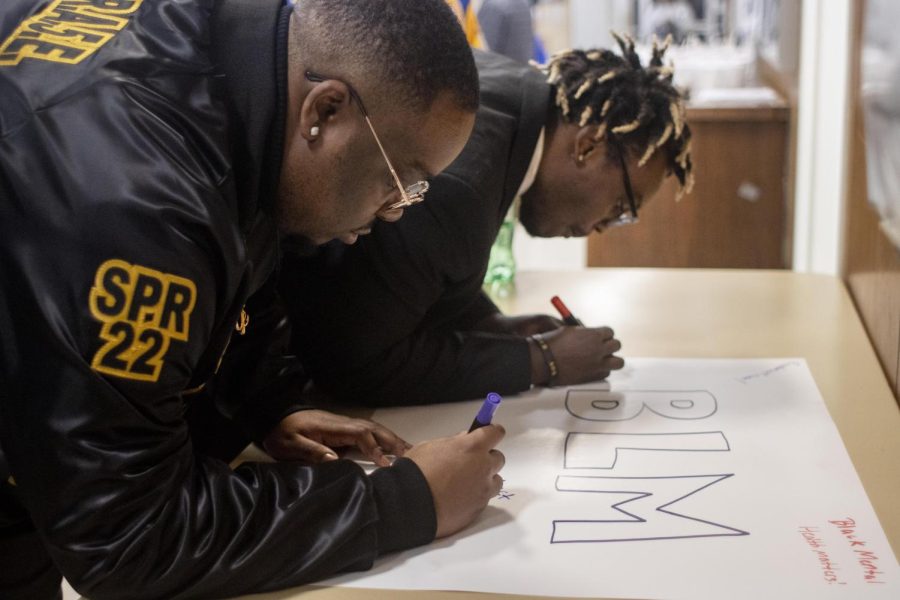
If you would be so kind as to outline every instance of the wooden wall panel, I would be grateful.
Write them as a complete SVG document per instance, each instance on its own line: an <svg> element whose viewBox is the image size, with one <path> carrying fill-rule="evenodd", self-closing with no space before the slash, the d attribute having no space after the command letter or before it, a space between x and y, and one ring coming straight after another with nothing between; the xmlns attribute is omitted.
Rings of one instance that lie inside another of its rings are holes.
<svg viewBox="0 0 900 600"><path fill-rule="evenodd" d="M866 179L866 157L863 116L859 95L859 56L862 25L862 3L858 3L855 17L855 56L853 62L853 108L850 143L850 167L846 215L844 227L843 276L896 397L900 400L900 255L879 227L876 211L868 202Z"/></svg>
<svg viewBox="0 0 900 600"><path fill-rule="evenodd" d="M788 108L722 109L689 109L688 117L693 133L693 154L696 176L695 192L675 203L675 181L670 179L657 196L640 211L638 224L591 235L588 241L588 266L731 268L786 268L785 233L786 212L785 183L787 164Z"/></svg>
<svg viewBox="0 0 900 600"><path fill-rule="evenodd" d="M865 150L862 130L861 115L856 115L854 128L849 196L845 228L844 275L854 301L896 396L900 399L900 255L879 228L877 215L867 201L865 174Z"/></svg>

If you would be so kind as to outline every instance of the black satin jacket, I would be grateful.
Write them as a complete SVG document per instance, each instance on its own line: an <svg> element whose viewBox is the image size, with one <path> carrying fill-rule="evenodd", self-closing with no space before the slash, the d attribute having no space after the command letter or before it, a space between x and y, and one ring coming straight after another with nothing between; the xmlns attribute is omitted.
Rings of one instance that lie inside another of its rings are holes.
<svg viewBox="0 0 900 600"><path fill-rule="evenodd" d="M277 0L52 0L2 0L0 12L0 476L15 482L15 491L60 570L78 591L92 598L220 597L297 585L343 570L368 568L379 553L429 542L436 529L429 487L415 464L405 459L368 477L350 460L313 467L290 464L246 464L236 469L197 453L184 415L191 402L209 399L259 437L281 417L303 373L295 361L277 351L285 336L273 286L277 233L269 209L279 171L285 106L286 42L290 11Z"/></svg>

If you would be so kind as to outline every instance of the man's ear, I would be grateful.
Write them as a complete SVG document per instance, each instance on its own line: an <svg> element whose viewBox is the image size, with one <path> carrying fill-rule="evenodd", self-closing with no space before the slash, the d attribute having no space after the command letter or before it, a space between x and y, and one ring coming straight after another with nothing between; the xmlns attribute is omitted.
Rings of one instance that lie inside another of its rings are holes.
<svg viewBox="0 0 900 600"><path fill-rule="evenodd" d="M313 86L302 102L299 118L299 134L309 142L315 142L324 134L328 126L337 116L350 108L351 96L347 85L337 80L326 80Z"/></svg>
<svg viewBox="0 0 900 600"><path fill-rule="evenodd" d="M596 126L582 126L575 135L574 156L577 166L583 166L589 157L600 154L598 151L602 148L602 141L595 140Z"/></svg>

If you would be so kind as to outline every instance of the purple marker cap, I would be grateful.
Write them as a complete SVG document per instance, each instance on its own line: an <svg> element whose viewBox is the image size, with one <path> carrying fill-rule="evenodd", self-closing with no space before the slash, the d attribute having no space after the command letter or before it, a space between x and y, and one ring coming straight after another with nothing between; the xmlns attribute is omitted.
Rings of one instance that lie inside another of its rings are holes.
<svg viewBox="0 0 900 600"><path fill-rule="evenodd" d="M473 430L490 424L493 416L503 397L496 393L492 392L487 395L468 432L474 431Z"/></svg>

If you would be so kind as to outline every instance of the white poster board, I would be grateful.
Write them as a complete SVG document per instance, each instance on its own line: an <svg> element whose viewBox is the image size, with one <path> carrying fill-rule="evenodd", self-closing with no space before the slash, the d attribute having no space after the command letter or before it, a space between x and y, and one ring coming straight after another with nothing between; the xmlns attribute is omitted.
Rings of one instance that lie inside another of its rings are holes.
<svg viewBox="0 0 900 600"><path fill-rule="evenodd" d="M604 383L536 391L504 399L494 419L509 432L499 447L507 457L504 489L473 526L450 538L379 560L371 571L335 577L325 584L372 588L458 590L550 596L637 598L756 599L900 598L900 569L807 367L802 359L738 360L630 359L627 367ZM411 442L453 434L468 427L481 402L379 410L374 417Z"/></svg>

